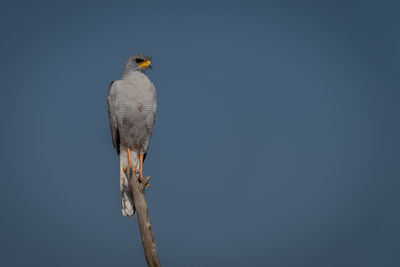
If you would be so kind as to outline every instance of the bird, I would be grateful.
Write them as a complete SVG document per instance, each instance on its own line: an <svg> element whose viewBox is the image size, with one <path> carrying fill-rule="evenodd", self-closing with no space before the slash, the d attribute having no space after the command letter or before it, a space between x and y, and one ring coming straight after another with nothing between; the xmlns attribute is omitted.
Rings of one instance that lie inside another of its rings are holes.
<svg viewBox="0 0 400 267"><path fill-rule="evenodd" d="M112 81L109 87L107 99L109 120L113 145L120 159L120 192L121 190L122 215L130 217L134 216L135 212L135 207L132 193L126 173L127 168L132 168L133 171L139 171L140 181L143 182L143 164L146 157L151 137L153 133L157 110L157 98L156 89L153 83L144 72L152 68L151 59L149 56L141 54L134 54L126 61L121 79ZM145 185L149 177L146 177Z"/></svg>

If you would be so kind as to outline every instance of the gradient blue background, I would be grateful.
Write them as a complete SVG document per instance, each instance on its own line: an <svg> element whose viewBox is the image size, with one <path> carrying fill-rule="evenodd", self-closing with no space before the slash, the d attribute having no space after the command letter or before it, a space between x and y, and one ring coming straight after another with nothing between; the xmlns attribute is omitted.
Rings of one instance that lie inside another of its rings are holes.
<svg viewBox="0 0 400 267"><path fill-rule="evenodd" d="M91 1L2 1L0 10L1 30L1 108L0 261L0 266L146 266L136 219L121 217L119 185L119 162L112 145L107 116L106 97L110 81L120 78L125 61L132 53L144 53L153 57L154 68L149 74L158 89L159 111L144 174L152 176L151 187L147 195L161 262L167 266L400 266L400 195L399 113L400 109L400 26L398 1L275 1Z"/></svg>

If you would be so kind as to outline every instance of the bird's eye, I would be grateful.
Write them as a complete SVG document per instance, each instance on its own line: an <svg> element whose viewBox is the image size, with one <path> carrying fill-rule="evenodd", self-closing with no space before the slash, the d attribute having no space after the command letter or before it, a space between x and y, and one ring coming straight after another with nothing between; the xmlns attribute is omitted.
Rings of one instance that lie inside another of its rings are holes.
<svg viewBox="0 0 400 267"><path fill-rule="evenodd" d="M137 58L136 61L136 63L140 63L144 62L144 60L139 58Z"/></svg>

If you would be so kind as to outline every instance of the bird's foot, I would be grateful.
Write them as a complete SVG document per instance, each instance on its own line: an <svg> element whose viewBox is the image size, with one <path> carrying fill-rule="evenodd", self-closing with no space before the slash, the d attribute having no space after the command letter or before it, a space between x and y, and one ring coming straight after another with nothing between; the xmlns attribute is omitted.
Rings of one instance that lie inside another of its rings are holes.
<svg viewBox="0 0 400 267"><path fill-rule="evenodd" d="M144 179L143 184L149 188L150 186L149 182L148 182L150 178L150 176L148 176Z"/></svg>
<svg viewBox="0 0 400 267"><path fill-rule="evenodd" d="M142 175L143 169L141 172L136 168L131 167L130 169L130 173L134 172L138 173L139 171L139 181L149 188L150 186L149 182L148 182L150 178L150 176L148 176L143 179L143 173ZM129 175L127 171L128 171L128 168L127 167L123 167L123 169L124 173L128 176Z"/></svg>

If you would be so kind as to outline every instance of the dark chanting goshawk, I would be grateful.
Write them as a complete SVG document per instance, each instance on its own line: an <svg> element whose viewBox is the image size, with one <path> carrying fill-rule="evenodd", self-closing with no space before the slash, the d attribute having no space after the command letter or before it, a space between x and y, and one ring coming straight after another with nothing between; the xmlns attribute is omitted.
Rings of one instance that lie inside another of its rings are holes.
<svg viewBox="0 0 400 267"><path fill-rule="evenodd" d="M135 208L128 178L124 171L129 167L136 171L139 170L141 180L143 183L143 162L146 157L147 152L154 126L157 107L156 91L155 87L148 77L145 75L145 71L151 67L151 58L145 55L135 54L130 57L126 62L121 80L114 80L110 85L107 101L111 132L113 144L120 158L120 184L122 203L122 214L129 217L134 215Z"/></svg>

